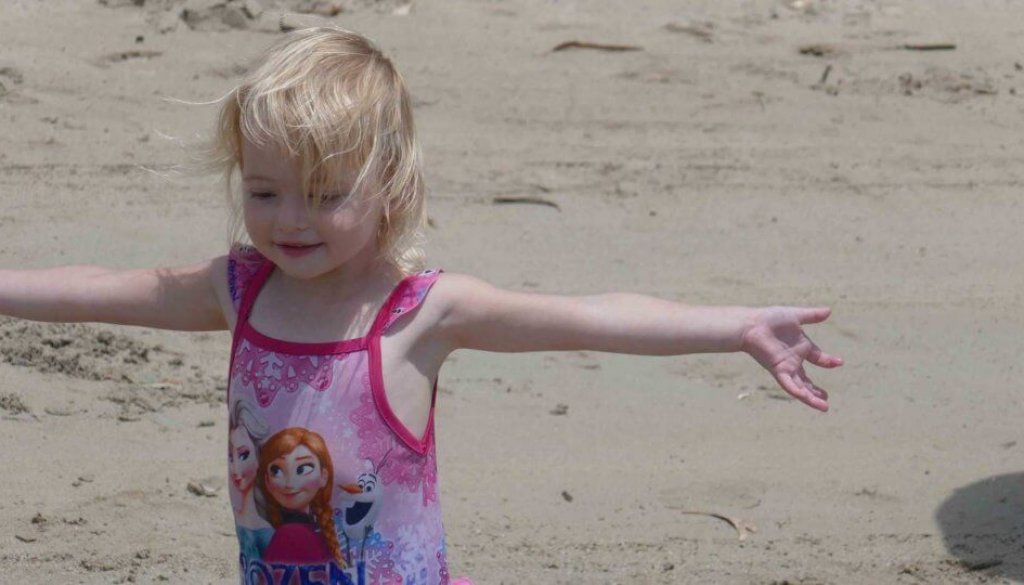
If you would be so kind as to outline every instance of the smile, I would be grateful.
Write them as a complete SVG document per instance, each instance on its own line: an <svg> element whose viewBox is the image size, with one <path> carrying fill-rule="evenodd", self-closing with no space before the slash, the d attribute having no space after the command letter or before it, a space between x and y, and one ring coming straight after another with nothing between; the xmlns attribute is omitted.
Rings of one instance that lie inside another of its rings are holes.
<svg viewBox="0 0 1024 585"><path fill-rule="evenodd" d="M310 245L278 243L274 246L284 254L291 257L300 257L311 253L320 247L323 244L314 244Z"/></svg>

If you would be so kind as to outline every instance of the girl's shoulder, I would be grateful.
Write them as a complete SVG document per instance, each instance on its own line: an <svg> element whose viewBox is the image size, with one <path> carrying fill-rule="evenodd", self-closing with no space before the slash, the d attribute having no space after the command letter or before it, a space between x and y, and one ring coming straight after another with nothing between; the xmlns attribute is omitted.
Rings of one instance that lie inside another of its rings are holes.
<svg viewBox="0 0 1024 585"><path fill-rule="evenodd" d="M389 307L385 329L404 315L416 312L415 327L435 339L444 339L448 337L448 331L453 326L465 321L468 314L479 313L491 299L493 293L499 290L479 279L463 274L447 272L434 268L406 277L396 289Z"/></svg>

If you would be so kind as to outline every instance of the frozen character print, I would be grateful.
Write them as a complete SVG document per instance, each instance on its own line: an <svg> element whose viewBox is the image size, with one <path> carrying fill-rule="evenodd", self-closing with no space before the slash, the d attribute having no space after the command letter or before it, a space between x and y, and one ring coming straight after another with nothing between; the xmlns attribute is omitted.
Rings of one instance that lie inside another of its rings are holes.
<svg viewBox="0 0 1024 585"><path fill-rule="evenodd" d="M253 407L245 401L240 400L234 403L229 413L229 430L228 453L232 501L235 513L236 531L240 545L240 558L243 565L262 559L263 552L271 540L274 530L264 516L265 500L263 493L256 481L259 462L259 445L269 436L269 428Z"/></svg>
<svg viewBox="0 0 1024 585"><path fill-rule="evenodd" d="M361 584L365 582L364 572L367 541L373 532L373 526L380 512L383 485L379 478L379 473L387 461L390 450L371 471L360 474L355 483L339 485L338 497L341 501L341 505L336 511L337 523L341 528L340 533L345 537L345 558L350 567L354 565L357 569L356 583ZM353 545L358 544L358 558L353 562Z"/></svg>
<svg viewBox="0 0 1024 585"><path fill-rule="evenodd" d="M258 481L267 497L267 516L275 531L263 555L263 562L302 565L336 563L339 568L345 567L332 514L331 499L333 480L333 469L331 459L325 443L319 434L301 427L290 427L278 432L268 439L261 449Z"/></svg>

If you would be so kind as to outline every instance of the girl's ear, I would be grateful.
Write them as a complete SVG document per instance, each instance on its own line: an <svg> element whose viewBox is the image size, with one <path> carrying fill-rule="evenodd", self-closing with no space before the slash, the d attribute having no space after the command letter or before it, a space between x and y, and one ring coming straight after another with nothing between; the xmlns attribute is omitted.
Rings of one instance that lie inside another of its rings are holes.
<svg viewBox="0 0 1024 585"><path fill-rule="evenodd" d="M388 217L386 211L382 213L378 222L377 236L377 240L378 244L383 241L388 228Z"/></svg>
<svg viewBox="0 0 1024 585"><path fill-rule="evenodd" d="M378 245L385 241L388 232L390 228L390 210L391 202L387 200L384 200L377 203L379 207L379 212L380 216L378 222L378 227L376 236Z"/></svg>

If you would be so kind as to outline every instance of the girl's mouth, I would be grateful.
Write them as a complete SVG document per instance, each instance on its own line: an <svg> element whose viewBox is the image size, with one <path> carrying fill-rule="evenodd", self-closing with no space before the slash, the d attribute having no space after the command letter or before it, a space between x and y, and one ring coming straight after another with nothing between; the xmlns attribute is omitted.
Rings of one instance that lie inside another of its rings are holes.
<svg viewBox="0 0 1024 585"><path fill-rule="evenodd" d="M276 243L275 246L284 254L291 257L298 257L306 255L314 251L319 248L322 244L314 244L310 245L285 243Z"/></svg>

